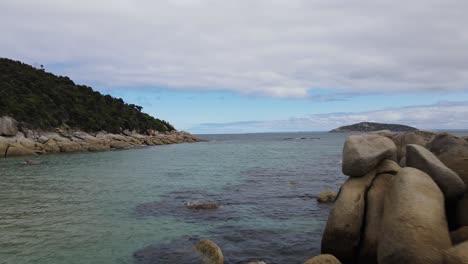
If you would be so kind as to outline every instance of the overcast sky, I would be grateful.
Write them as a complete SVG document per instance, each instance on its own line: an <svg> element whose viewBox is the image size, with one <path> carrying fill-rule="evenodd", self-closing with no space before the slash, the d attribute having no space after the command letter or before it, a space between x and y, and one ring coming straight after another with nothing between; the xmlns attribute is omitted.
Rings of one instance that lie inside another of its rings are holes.
<svg viewBox="0 0 468 264"><path fill-rule="evenodd" d="M80 83L90 85L99 90L143 106L145 111L175 124L177 128L197 132L245 132L307 130L326 130L338 125L361 121L402 122L424 128L468 128L465 117L468 113L468 4L467 0L415 0L411 1L339 0L174 0L170 1L122 0L40 0L0 0L0 56L20 60L35 65L44 64L47 71L69 76ZM458 123L453 117L464 119Z"/></svg>

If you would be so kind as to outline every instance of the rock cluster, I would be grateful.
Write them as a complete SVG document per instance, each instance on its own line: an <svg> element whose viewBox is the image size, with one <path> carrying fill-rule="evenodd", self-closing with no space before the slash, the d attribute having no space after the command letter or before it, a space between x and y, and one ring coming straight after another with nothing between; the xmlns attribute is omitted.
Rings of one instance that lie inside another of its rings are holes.
<svg viewBox="0 0 468 264"><path fill-rule="evenodd" d="M11 118L5 116L0 118L0 158L9 157L62 152L90 152L111 150L116 149L123 149L135 147L181 143L186 142L190 143L201 141L187 132L174 131L166 133L159 133L153 130L146 131L146 135L139 134L134 131L125 131L121 134L114 134L103 131L96 133L89 133L68 129L64 129L58 128L53 131L41 131L29 129L26 127L18 126L18 122Z"/></svg>
<svg viewBox="0 0 468 264"><path fill-rule="evenodd" d="M354 135L347 138L343 151L343 173L349 177L342 187L329 216L322 240L322 254L331 254L343 263L375 263L384 264L397 263L428 264L457 263L468 264L468 144L466 139L449 134L424 131L413 131L392 135L386 133L382 135L378 134Z"/></svg>

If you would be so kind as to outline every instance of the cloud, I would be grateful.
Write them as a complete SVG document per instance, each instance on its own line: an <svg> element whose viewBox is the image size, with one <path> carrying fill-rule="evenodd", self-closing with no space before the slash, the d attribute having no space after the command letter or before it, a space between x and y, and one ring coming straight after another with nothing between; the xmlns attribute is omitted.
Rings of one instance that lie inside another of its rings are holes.
<svg viewBox="0 0 468 264"><path fill-rule="evenodd" d="M197 0L136 1L126 0L79 0L17 0L0 2L0 29L2 33L0 56L23 60L48 66L61 65L60 74L65 74L84 83L95 83L108 87L160 87L189 90L226 90L248 95L304 98L314 94L314 90L332 88L347 93L389 93L447 91L468 91L468 35L464 27L468 24L468 0L416 0L412 1L334 0L239 0L235 1Z"/></svg>
<svg viewBox="0 0 468 264"><path fill-rule="evenodd" d="M352 113L337 113L317 114L299 118L293 118L285 120L236 122L228 123L212 123L202 124L191 129L190 130L196 133L243 133L266 132L284 132L307 131L321 131L330 130L337 127L365 121L371 122L390 123L404 124L416 127L420 129L468 129L468 101L466 102L441 102L436 104L387 109L366 112Z"/></svg>

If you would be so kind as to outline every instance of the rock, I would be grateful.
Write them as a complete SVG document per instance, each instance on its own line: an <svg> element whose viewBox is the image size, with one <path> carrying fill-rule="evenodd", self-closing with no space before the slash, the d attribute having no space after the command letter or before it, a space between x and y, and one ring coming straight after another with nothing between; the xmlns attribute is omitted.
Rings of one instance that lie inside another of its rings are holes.
<svg viewBox="0 0 468 264"><path fill-rule="evenodd" d="M153 136L155 134L155 130L151 129L147 129L146 131L146 135L151 136Z"/></svg>
<svg viewBox="0 0 468 264"><path fill-rule="evenodd" d="M332 255L328 254L324 254L317 256L310 259L305 262L304 264L341 264L341 263L337 258Z"/></svg>
<svg viewBox="0 0 468 264"><path fill-rule="evenodd" d="M456 173L447 167L433 154L425 148L415 144L408 144L406 152L406 165L410 167L416 168L428 174L437 184L444 194L445 198L449 201L453 201L459 199L464 193L466 189L465 183L463 181Z"/></svg>
<svg viewBox="0 0 468 264"><path fill-rule="evenodd" d="M458 226L468 226L468 142L459 137L446 133L442 133L433 139L433 141L428 146L433 153L449 168L458 174L465 183L467 190L461 200L459 200L455 210L455 221Z"/></svg>
<svg viewBox="0 0 468 264"><path fill-rule="evenodd" d="M42 164L42 161L36 160L25 160L24 163L26 165L38 165Z"/></svg>
<svg viewBox="0 0 468 264"><path fill-rule="evenodd" d="M331 203L335 201L337 194L335 191L329 190L323 190L325 191L321 191L317 197L317 201L320 203Z"/></svg>
<svg viewBox="0 0 468 264"><path fill-rule="evenodd" d="M58 142L58 145L60 149L60 152L75 152L86 151L86 149L82 149L84 148L79 143L70 141L68 142Z"/></svg>
<svg viewBox="0 0 468 264"><path fill-rule="evenodd" d="M17 143L13 144L10 144L6 152L6 157L24 156L29 155L33 155L37 154L33 150L26 148L23 146Z"/></svg>
<svg viewBox="0 0 468 264"><path fill-rule="evenodd" d="M133 146L130 143L123 141L112 140L110 143L110 147L116 149L121 149L130 148Z"/></svg>
<svg viewBox="0 0 468 264"><path fill-rule="evenodd" d="M344 174L353 177L360 177L375 169L380 162L385 159L390 159L395 160L396 156L396 147L392 140L385 137L374 135L352 135L347 138L343 150L343 160L342 169Z"/></svg>
<svg viewBox="0 0 468 264"><path fill-rule="evenodd" d="M209 240L201 240L195 246L197 250L204 258L206 264L223 264L224 262L224 258L223 254L221 250L213 241Z"/></svg>
<svg viewBox="0 0 468 264"><path fill-rule="evenodd" d="M377 253L379 264L407 263L410 264L442 264L443 252L451 246L447 221L445 216L444 199L443 194L430 176L420 170L409 168L402 168L398 174L394 176L391 186L387 191L384 200L384 211L381 226L381 234L379 238Z"/></svg>
<svg viewBox="0 0 468 264"><path fill-rule="evenodd" d="M17 121L12 118L7 116L2 116L4 117L0 117L0 136L15 136L18 131L17 122Z"/></svg>
<svg viewBox="0 0 468 264"><path fill-rule="evenodd" d="M393 175L397 174L400 170L401 168L399 164L392 160L386 159L379 164L376 170L376 175L383 174L393 174Z"/></svg>
<svg viewBox="0 0 468 264"><path fill-rule="evenodd" d="M392 131L388 130L381 130L377 131L373 131L368 133L369 134L382 136L390 138L392 138L394 134Z"/></svg>
<svg viewBox="0 0 468 264"><path fill-rule="evenodd" d="M22 139L17 139L17 143L18 143L25 147L26 148L34 150L36 147L36 142L34 140L27 138L20 138Z"/></svg>
<svg viewBox="0 0 468 264"><path fill-rule="evenodd" d="M105 151L110 149L110 145L105 141L90 141L83 144L82 145L84 149L85 147L88 151L92 152Z"/></svg>
<svg viewBox="0 0 468 264"><path fill-rule="evenodd" d="M0 158L2 158L6 157L6 151L9 145L9 142L7 140L0 136Z"/></svg>
<svg viewBox="0 0 468 264"><path fill-rule="evenodd" d="M45 144L49 139L48 137L41 135L43 136L38 137L37 141L41 143L41 144Z"/></svg>
<svg viewBox="0 0 468 264"><path fill-rule="evenodd" d="M73 137L83 140L88 141L97 141L98 139L96 137L92 136L87 133L79 131L72 133Z"/></svg>
<svg viewBox="0 0 468 264"><path fill-rule="evenodd" d="M384 198L387 191L390 188L394 175L390 174L381 174L376 176L367 194L366 201L366 213L364 233L361 243L359 258L359 263L373 264L377 264L377 254L378 242L381 235L381 224L384 208Z"/></svg>
<svg viewBox="0 0 468 264"><path fill-rule="evenodd" d="M455 231L452 231L450 234L451 240L453 244L454 245L467 241L468 241L468 226L464 226L462 227L461 227Z"/></svg>
<svg viewBox="0 0 468 264"><path fill-rule="evenodd" d="M429 131L418 130L418 131L407 132L399 134L393 136L393 140L395 143L397 147L397 157L399 161L406 155L406 145L411 144L416 144L424 147L428 146L426 145L433 140L437 134L437 133Z"/></svg>
<svg viewBox="0 0 468 264"><path fill-rule="evenodd" d="M468 264L468 242L464 242L446 251L444 257L444 264Z"/></svg>
<svg viewBox="0 0 468 264"><path fill-rule="evenodd" d="M222 205L216 202L186 202L185 205L188 209L194 209L198 210L202 209L204 210L217 209L222 207Z"/></svg>
<svg viewBox="0 0 468 264"><path fill-rule="evenodd" d="M353 263L357 260L358 248L361 236L361 229L363 224L365 211L365 200L366 194L375 176L375 172L373 171L362 177L353 177L348 179L343 185L335 202L334 206L330 212L322 239L321 250L322 254L331 254L344 263Z"/></svg>

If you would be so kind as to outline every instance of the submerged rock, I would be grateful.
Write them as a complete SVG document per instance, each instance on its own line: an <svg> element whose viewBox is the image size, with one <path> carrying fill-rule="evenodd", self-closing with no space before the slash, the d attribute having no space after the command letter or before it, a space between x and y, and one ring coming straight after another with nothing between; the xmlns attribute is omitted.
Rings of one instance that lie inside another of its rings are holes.
<svg viewBox="0 0 468 264"><path fill-rule="evenodd" d="M342 170L345 175L356 177L360 177L365 175L377 167L380 162L386 159L396 160L396 147L392 140L383 136L373 135L355 135L347 137L343 150L343 159Z"/></svg>
<svg viewBox="0 0 468 264"><path fill-rule="evenodd" d="M331 203L335 201L337 196L337 194L335 191L331 190L324 190L319 193L317 197L317 201L320 203Z"/></svg>
<svg viewBox="0 0 468 264"><path fill-rule="evenodd" d="M209 240L201 240L195 246L197 250L201 254L202 254L204 261L205 264L223 264L224 262L224 257L222 252L218 245L216 245L213 241Z"/></svg>
<svg viewBox="0 0 468 264"><path fill-rule="evenodd" d="M451 246L447 222L445 214L444 199L443 194L430 176L423 172L413 168L403 168L394 178L391 187L387 190L384 201L384 211L382 220L377 253L379 264L392 264L396 263L421 264L442 264L443 252Z"/></svg>
<svg viewBox="0 0 468 264"><path fill-rule="evenodd" d="M337 258L332 255L328 254L324 254L317 256L310 259L305 262L304 264L341 264L341 263Z"/></svg>
<svg viewBox="0 0 468 264"><path fill-rule="evenodd" d="M442 191L446 199L450 201L456 200L462 196L466 189L465 183L463 181L456 173L447 167L433 154L425 148L414 144L408 144L406 152L407 152L406 165L410 167L416 168L428 174L432 178Z"/></svg>
<svg viewBox="0 0 468 264"><path fill-rule="evenodd" d="M216 202L186 202L185 205L188 209L203 210L207 210L218 209L222 207L222 205Z"/></svg>

